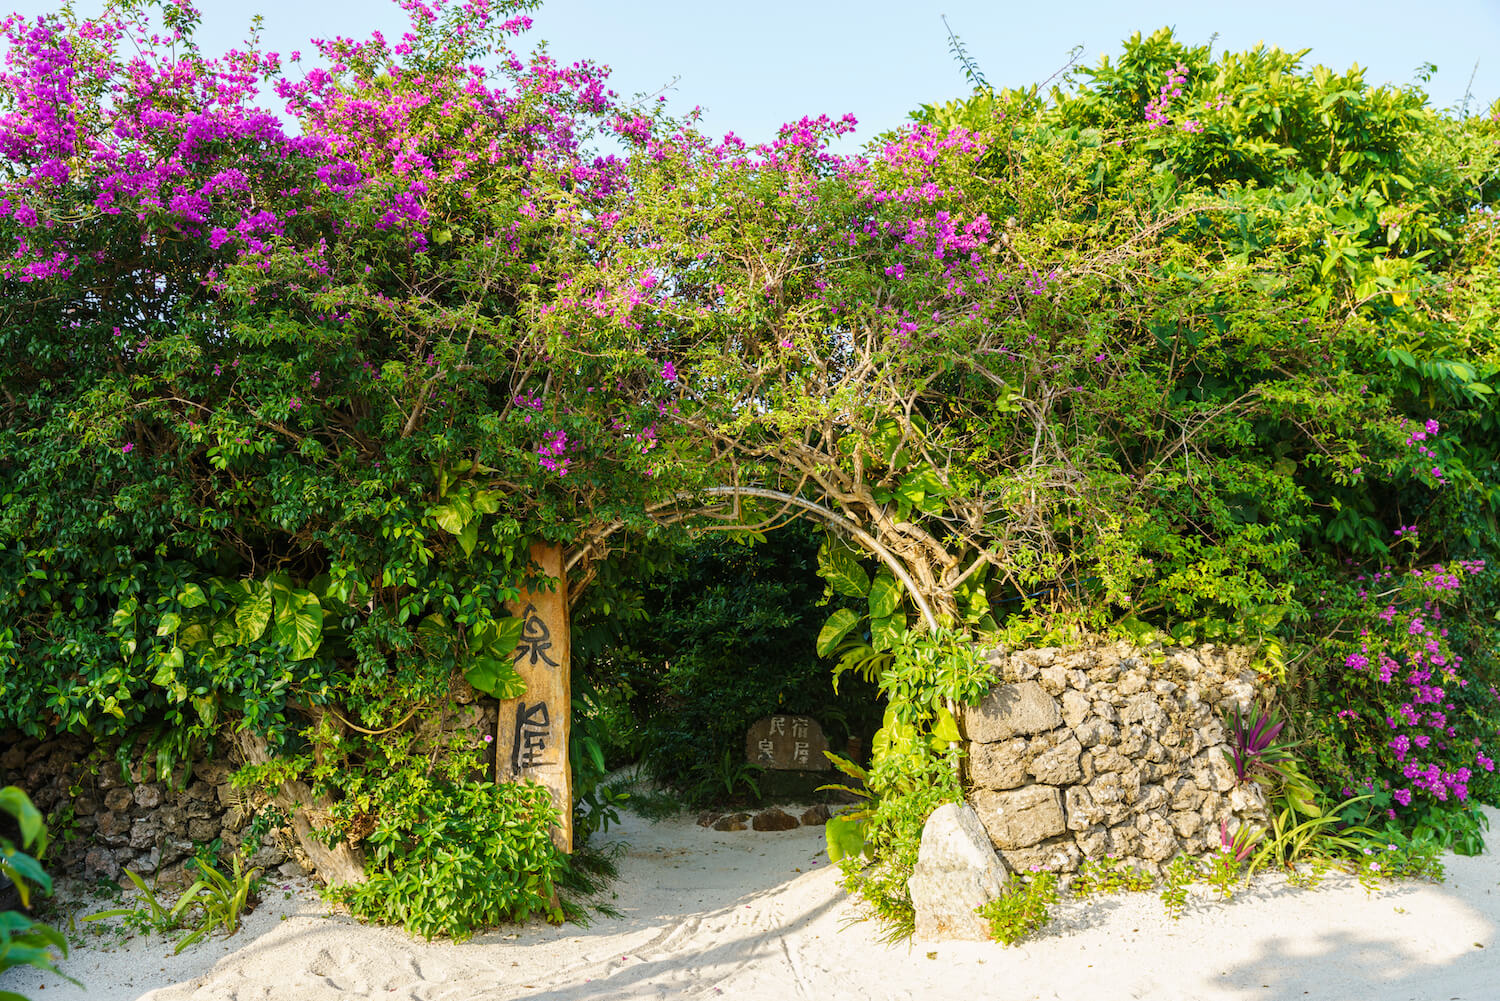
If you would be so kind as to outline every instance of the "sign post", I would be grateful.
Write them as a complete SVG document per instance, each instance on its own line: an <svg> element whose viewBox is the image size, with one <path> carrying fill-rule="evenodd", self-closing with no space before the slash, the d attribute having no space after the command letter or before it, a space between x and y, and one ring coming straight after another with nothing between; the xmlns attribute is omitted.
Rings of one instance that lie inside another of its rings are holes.
<svg viewBox="0 0 1500 1001"><path fill-rule="evenodd" d="M568 754L571 711L569 622L562 547L547 543L534 543L530 555L542 574L557 581L556 590L523 590L518 598L506 606L512 615L523 620L523 633L513 655L515 668L527 685L521 698L500 702L496 741L496 781L533 780L548 788L559 813L559 825L553 829L553 840L563 852L572 851L572 792Z"/></svg>

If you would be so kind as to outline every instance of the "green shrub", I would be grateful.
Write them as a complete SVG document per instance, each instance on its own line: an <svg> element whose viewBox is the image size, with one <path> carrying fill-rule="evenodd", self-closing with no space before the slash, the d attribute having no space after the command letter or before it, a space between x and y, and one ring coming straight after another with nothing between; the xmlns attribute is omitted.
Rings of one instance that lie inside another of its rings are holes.
<svg viewBox="0 0 1500 1001"><path fill-rule="evenodd" d="M989 921L991 936L1006 945L1012 945L1045 926L1051 919L1050 907L1057 903L1057 875L1051 872L1040 871L1017 876L1001 894L978 909L977 913Z"/></svg>
<svg viewBox="0 0 1500 1001"><path fill-rule="evenodd" d="M399 804L388 804L365 843L371 854L368 881L339 888L332 894L360 918L398 924L429 939L440 935L463 941L478 930L539 915L558 923L566 918L569 910L561 895L573 876L567 859L550 840L556 814L547 789L534 783L497 785L492 783L437 780L423 784Z"/></svg>

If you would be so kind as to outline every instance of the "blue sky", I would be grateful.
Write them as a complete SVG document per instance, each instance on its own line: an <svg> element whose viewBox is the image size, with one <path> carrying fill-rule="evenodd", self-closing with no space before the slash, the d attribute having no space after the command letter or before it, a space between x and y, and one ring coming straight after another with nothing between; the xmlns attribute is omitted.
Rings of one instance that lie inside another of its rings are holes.
<svg viewBox="0 0 1500 1001"><path fill-rule="evenodd" d="M537 11L532 39L547 39L555 56L565 61L589 57L614 67L614 88L622 93L653 92L670 84L669 103L680 112L701 104L709 132L733 131L747 139L765 139L782 122L809 114L853 112L860 121L858 142L903 123L909 110L924 102L952 99L968 87L951 55L940 15L944 13L993 84L1018 86L1046 79L1064 65L1073 46L1083 45L1081 60L1091 64L1132 32L1170 25L1187 42L1206 42L1217 33L1216 48L1246 48L1260 41L1286 48L1312 48L1309 59L1341 70L1358 61L1371 81L1408 83L1424 61L1440 67L1427 88L1436 106L1452 107L1462 100L1473 72L1473 94L1479 110L1500 96L1500 0L1287 2L1276 0L1237 4L1079 0L1051 4L971 0L839 2L764 0L737 3L672 0L552 0ZM198 0L205 17L202 39L207 49L221 49L242 40L252 13L264 14L266 47L283 52L306 47L310 36L400 31L402 13L387 0ZM45 0L11 1L18 10L34 14L57 6ZM98 8L98 0L76 0L80 13Z"/></svg>

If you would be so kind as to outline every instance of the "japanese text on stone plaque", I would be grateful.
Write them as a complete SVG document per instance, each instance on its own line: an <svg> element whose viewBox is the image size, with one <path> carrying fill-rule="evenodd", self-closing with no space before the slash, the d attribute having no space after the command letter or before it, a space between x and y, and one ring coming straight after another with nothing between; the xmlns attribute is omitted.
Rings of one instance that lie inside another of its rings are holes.
<svg viewBox="0 0 1500 1001"><path fill-rule="evenodd" d="M771 769L804 770L824 770L830 767L823 752L828 749L827 741L816 721L806 716L778 715L762 719L753 725L747 734L747 759L751 762Z"/></svg>

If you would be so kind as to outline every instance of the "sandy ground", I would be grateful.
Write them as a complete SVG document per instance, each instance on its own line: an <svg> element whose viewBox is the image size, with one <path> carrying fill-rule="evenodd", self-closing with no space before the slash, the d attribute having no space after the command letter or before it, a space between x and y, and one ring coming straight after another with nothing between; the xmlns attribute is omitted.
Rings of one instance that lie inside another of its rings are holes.
<svg viewBox="0 0 1500 1001"><path fill-rule="evenodd" d="M368 927L329 912L305 883L271 884L265 901L236 936L191 947L175 958L166 939L98 940L75 949L65 968L88 986L87 992L29 969L0 973L0 987L44 1001L176 1001L377 998L441 1001L608 998L903 999L1236 1001L1305 998L1320 1001L1492 1001L1500 996L1500 856L1447 857L1448 881L1440 886L1409 883L1366 894L1353 880L1335 879L1313 892L1265 879L1227 903L1197 899L1179 922L1170 921L1152 893L1064 903L1041 936L1012 948L988 943L880 943L878 930L839 889L816 827L778 833L713 833L682 817L655 823L629 817L609 834L628 843L612 903L623 916L597 919L589 926L532 926L488 933L462 945L422 942L396 929Z"/></svg>

